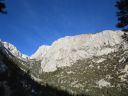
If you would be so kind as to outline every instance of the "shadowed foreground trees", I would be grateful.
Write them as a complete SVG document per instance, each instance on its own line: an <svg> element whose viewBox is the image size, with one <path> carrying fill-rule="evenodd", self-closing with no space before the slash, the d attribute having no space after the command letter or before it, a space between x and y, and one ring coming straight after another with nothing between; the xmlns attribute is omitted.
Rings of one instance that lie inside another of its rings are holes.
<svg viewBox="0 0 128 96"><path fill-rule="evenodd" d="M128 0L119 0L116 2L116 6L118 10L117 13L118 21L117 26L118 28L122 28L122 30L128 32Z"/></svg>
<svg viewBox="0 0 128 96"><path fill-rule="evenodd" d="M0 13L7 13L6 10L6 6L4 2L4 0L0 0Z"/></svg>
<svg viewBox="0 0 128 96"><path fill-rule="evenodd" d="M30 76L19 68L15 62L13 62L9 57L8 59L8 54L6 54L4 53L8 50L3 51L3 49L4 48L0 47L0 62L1 60L7 67L7 71L1 72L0 73L0 96L76 96L68 93L68 92L58 89L47 84L45 85L41 85L30 78ZM85 95L76 95L79 96L87 96ZM1 62L0 63L1 65Z"/></svg>

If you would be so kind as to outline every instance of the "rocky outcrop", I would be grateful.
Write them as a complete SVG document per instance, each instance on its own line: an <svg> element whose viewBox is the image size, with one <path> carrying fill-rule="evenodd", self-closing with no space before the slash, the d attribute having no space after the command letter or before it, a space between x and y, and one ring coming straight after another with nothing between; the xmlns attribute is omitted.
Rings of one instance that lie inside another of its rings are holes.
<svg viewBox="0 0 128 96"><path fill-rule="evenodd" d="M43 73L44 72L52 72L62 67L69 66L73 65L76 61L88 58L91 58L93 56L100 56L111 53L112 52L116 52L118 48L118 45L121 44L122 40L121 36L123 35L123 32L119 31L115 31L107 30L102 32L94 34L85 34L74 36L67 36L63 38L61 38L54 42L53 43L52 45L47 47L48 46L43 46L39 48L36 53L32 57L41 59L42 60L41 65Z"/></svg>
<svg viewBox="0 0 128 96"><path fill-rule="evenodd" d="M0 41L0 44L1 42L3 46L8 50L15 56L21 59L28 59L29 57L27 55L23 54L13 45L7 42Z"/></svg>
<svg viewBox="0 0 128 96"><path fill-rule="evenodd" d="M128 92L128 43L127 43L122 39L122 35L125 34L121 31L113 31L107 30L102 32L94 34L85 34L74 36L67 36L63 38L61 38L57 40L50 46L41 46L37 51L37 52L30 57L32 59L25 60L21 59L20 60L18 56L13 55L9 49L2 48L4 53L7 57L7 59L1 57L3 57L4 56L0 54L0 71L2 73L6 72L8 66L10 67L11 68L15 69L17 68L13 68L11 64L13 64L17 65L18 70L21 70L20 69L28 75L34 80L45 87L48 84L55 87L59 89L65 90L74 95L74 94L78 94L80 96L79 94L88 94L86 95L93 96L127 96ZM11 63L9 62L7 66L2 66L3 64L7 62L8 58L10 61L11 59ZM3 85L5 89L9 89L3 84L5 84L3 81L2 85ZM19 74L17 70L16 72L15 72L11 74L17 73ZM53 96L52 94L48 94L48 96ZM47 94L47 91L42 91ZM4 73L3 75L0 77L4 77ZM36 92L39 93L38 89ZM58 96L64 96L62 95L58 94L60 95ZM33 95L36 96L40 96L38 95ZM15 78L14 81L15 83ZM30 78L28 81L29 82ZM59 95L54 95L57 96ZM69 95L64 95L67 96Z"/></svg>
<svg viewBox="0 0 128 96"><path fill-rule="evenodd" d="M28 63L23 61L20 61L22 60L16 57L16 56L12 54L10 50L6 49L0 41L0 96L75 96L73 95L68 93L67 91L58 89L58 88L51 86L48 84L42 85L33 80L32 75L29 70L27 72L23 70L25 70ZM85 95L79 95L82 96L87 96ZM24 67L22 66L25 65ZM30 61L29 63L31 63Z"/></svg>
<svg viewBox="0 0 128 96"><path fill-rule="evenodd" d="M41 46L40 46L36 52L30 57L31 59L42 60L43 58L44 56L45 58L46 53L47 53L50 47L51 46L43 45Z"/></svg>

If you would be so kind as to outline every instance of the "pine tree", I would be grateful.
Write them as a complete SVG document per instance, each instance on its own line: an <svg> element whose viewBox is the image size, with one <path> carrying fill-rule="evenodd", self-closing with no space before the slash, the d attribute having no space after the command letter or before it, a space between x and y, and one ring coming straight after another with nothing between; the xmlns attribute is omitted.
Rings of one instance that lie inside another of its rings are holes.
<svg viewBox="0 0 128 96"><path fill-rule="evenodd" d="M128 32L128 0L119 0L116 2L116 6L118 10L117 14L118 20L117 26L118 28L122 28L122 30Z"/></svg>
<svg viewBox="0 0 128 96"><path fill-rule="evenodd" d="M7 13L6 11L6 7L4 1L4 0L0 0L0 13Z"/></svg>

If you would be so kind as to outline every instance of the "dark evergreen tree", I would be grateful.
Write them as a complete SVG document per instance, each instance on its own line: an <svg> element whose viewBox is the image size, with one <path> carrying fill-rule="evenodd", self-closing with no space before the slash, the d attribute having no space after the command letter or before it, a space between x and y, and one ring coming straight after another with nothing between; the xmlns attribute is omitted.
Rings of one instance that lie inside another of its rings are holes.
<svg viewBox="0 0 128 96"><path fill-rule="evenodd" d="M0 13L7 13L6 10L6 6L4 2L4 0L0 0Z"/></svg>
<svg viewBox="0 0 128 96"><path fill-rule="evenodd" d="M122 30L128 32L128 0L119 0L116 2L116 6L118 9L117 13L118 21L117 26L118 28L122 28Z"/></svg>

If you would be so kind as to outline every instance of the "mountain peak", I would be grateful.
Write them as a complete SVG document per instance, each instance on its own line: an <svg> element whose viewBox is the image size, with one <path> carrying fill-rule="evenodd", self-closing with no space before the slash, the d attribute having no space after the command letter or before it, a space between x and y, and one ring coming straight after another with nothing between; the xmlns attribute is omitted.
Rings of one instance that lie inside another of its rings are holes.
<svg viewBox="0 0 128 96"><path fill-rule="evenodd" d="M23 54L13 45L7 42L0 41L1 44L3 44L3 46L15 56L19 58L20 59L25 59L29 58L27 55Z"/></svg>
<svg viewBox="0 0 128 96"><path fill-rule="evenodd" d="M51 46L43 46L39 48L32 58L34 57L35 59L42 60L41 64L43 72L49 72L57 70L58 67L70 66L76 62L78 60L80 60L84 58L89 58L93 56L99 56L111 53L111 52L115 52L117 49L117 45L121 43L122 42L122 38L120 37L124 34L123 33L122 31L118 31L106 30L105 31L94 34L84 34L73 36L67 36L59 39L54 42L53 42Z"/></svg>
<svg viewBox="0 0 128 96"><path fill-rule="evenodd" d="M16 57L19 57L14 54L10 54L10 52L14 52L10 49L12 48L14 51L15 46L14 49L12 46L5 43L1 44L1 42L0 41L1 53L0 70L1 72L5 72L8 68L6 68L4 63L7 63L8 67L10 65L10 61L16 65L22 70L30 75L32 79L33 79L42 85L44 85L49 84L53 86L69 92L73 94L85 94L93 96L103 96L114 95L112 94L123 96L121 95L126 95L128 94L127 89L127 81L126 83L128 76L128 45L122 38L122 37L124 33L121 31L115 31L108 30L94 34L84 34L73 36L68 36L61 38L57 40L50 46L44 45L39 47L39 48L36 53L32 55L30 59L26 60L22 60ZM6 57L9 62L6 62L6 59L3 57ZM22 54L23 57L27 57L26 56ZM4 45L5 47L2 46ZM45 73L48 72L50 73Z"/></svg>

